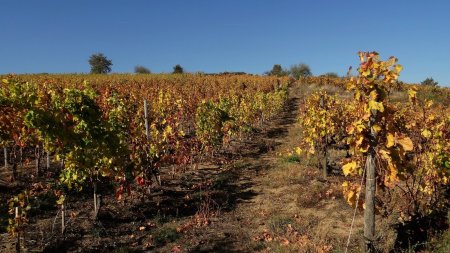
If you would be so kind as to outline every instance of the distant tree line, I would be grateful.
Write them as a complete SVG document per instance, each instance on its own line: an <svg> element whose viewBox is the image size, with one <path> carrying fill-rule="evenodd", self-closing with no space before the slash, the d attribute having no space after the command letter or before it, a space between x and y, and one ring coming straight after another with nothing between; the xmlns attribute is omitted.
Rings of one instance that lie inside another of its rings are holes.
<svg viewBox="0 0 450 253"><path fill-rule="evenodd" d="M422 80L421 85L427 86L436 87L438 86L438 82L436 81L431 77L428 77L430 78L426 78L423 82Z"/></svg>
<svg viewBox="0 0 450 253"><path fill-rule="evenodd" d="M338 78L339 76L337 73L333 72L328 72L319 76L333 78Z"/></svg>
<svg viewBox="0 0 450 253"><path fill-rule="evenodd" d="M302 63L300 64L293 65L288 69L283 69L281 65L279 64L274 64L272 70L271 70L265 73L267 75L280 77L283 76L291 76L296 79L298 79L301 77L305 77L312 76L312 73L310 67L306 64Z"/></svg>
<svg viewBox="0 0 450 253"><path fill-rule="evenodd" d="M281 77L282 76L290 76L296 79L303 77L313 76L310 68L307 64L301 63L293 65L288 69L284 69L280 64L274 64L272 70L265 72L266 75ZM91 73L96 74L105 74L111 72L112 60L108 59L103 53L96 53L91 55L88 61L91 67ZM134 73L139 74L151 74L151 70L145 66L139 65L134 66ZM173 68L172 74L181 74L185 73L183 68L180 64L176 64ZM219 73L213 73L207 75L242 75L248 73L242 72L223 72ZM431 78L427 78L424 82L428 84L421 83L427 85L433 85L434 80ZM337 73L330 72L321 76L334 77L338 77ZM206 74L202 72L198 72L198 73Z"/></svg>
<svg viewBox="0 0 450 253"><path fill-rule="evenodd" d="M280 64L274 64L271 70L264 73L265 75L281 77L284 76L290 76L296 79L298 79L302 77L306 77L311 76L313 75L310 68L307 64L303 63L292 65L287 69L283 68ZM322 73L321 77L338 78L339 76L337 73L333 72L328 72L323 74Z"/></svg>

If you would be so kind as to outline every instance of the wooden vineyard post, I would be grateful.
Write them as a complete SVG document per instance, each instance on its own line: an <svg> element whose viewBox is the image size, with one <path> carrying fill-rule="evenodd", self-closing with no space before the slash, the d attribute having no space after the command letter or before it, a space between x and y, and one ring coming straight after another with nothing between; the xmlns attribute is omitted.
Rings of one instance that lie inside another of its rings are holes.
<svg viewBox="0 0 450 253"><path fill-rule="evenodd" d="M49 170L50 166L50 157L49 152L46 152L46 169Z"/></svg>
<svg viewBox="0 0 450 253"><path fill-rule="evenodd" d="M93 195L94 199L94 219L97 219L97 212L98 208L97 204L98 206L97 199L98 201L97 196L97 182L95 182L94 185L94 197Z"/></svg>
<svg viewBox="0 0 450 253"><path fill-rule="evenodd" d="M328 174L327 167L327 149L325 145L323 148L322 146L322 155L321 164L323 176L325 178L327 178Z"/></svg>
<svg viewBox="0 0 450 253"><path fill-rule="evenodd" d="M7 149L6 147L5 147L3 148L4 154L4 168L6 169L8 165Z"/></svg>
<svg viewBox="0 0 450 253"><path fill-rule="evenodd" d="M375 161L377 141L377 134L372 126L376 124L377 120L377 111L372 109L371 115L369 121L369 129L371 129L369 140L369 147L368 154L366 162L366 179L365 198L364 221L364 230L365 248L365 252L375 252L374 242L375 236L375 194L376 186L375 182L376 174L376 163Z"/></svg>
<svg viewBox="0 0 450 253"><path fill-rule="evenodd" d="M20 147L19 152L19 160L20 158L19 163L21 168L23 168L23 149L24 148Z"/></svg>
<svg viewBox="0 0 450 253"><path fill-rule="evenodd" d="M36 176L38 177L40 173L39 166L40 160L40 156L39 145L38 145L35 150L35 158L36 172Z"/></svg>
<svg viewBox="0 0 450 253"><path fill-rule="evenodd" d="M149 128L148 117L147 100L144 99L144 112L145 128L147 140L149 137Z"/></svg>
<svg viewBox="0 0 450 253"><path fill-rule="evenodd" d="M96 199L97 204L95 205L97 205L96 216L97 218L99 210L101 206L101 195L99 194L97 194Z"/></svg>
<svg viewBox="0 0 450 253"><path fill-rule="evenodd" d="M147 101L148 100L144 99L144 119L146 135L147 141L149 138L149 133L148 118ZM148 194L152 193L151 192L151 188L149 186L148 188Z"/></svg>
<svg viewBox="0 0 450 253"><path fill-rule="evenodd" d="M21 246L20 245L20 220L19 211L19 207L15 207L15 218L18 228L16 244L16 253L20 253Z"/></svg>
<svg viewBox="0 0 450 253"><path fill-rule="evenodd" d="M63 202L61 206L61 233L64 237L65 229L65 210L66 212L65 207L65 202Z"/></svg>
<svg viewBox="0 0 450 253"><path fill-rule="evenodd" d="M94 220L96 220L98 216L98 214L101 204L101 195L97 194L97 182L95 182L94 185Z"/></svg>
<svg viewBox="0 0 450 253"><path fill-rule="evenodd" d="M321 167L324 179L325 177L326 179L328 175L328 171L327 164L328 164L327 157L327 151L328 139L326 134L323 138L323 141L321 149L322 154L321 161ZM324 102L324 97L322 94L320 97L320 107L325 110L326 110L325 101ZM326 113L324 116L326 117ZM325 121L326 123L326 119L325 117Z"/></svg>
<svg viewBox="0 0 450 253"><path fill-rule="evenodd" d="M15 147L13 147L12 154L13 154L13 158L12 171L13 181L17 180L18 176L17 165L18 167L17 158L17 152Z"/></svg>

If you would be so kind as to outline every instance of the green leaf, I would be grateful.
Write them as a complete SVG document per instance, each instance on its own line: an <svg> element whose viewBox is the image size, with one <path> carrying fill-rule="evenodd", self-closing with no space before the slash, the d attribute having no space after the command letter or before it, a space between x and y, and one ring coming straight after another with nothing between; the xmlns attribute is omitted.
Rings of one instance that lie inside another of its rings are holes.
<svg viewBox="0 0 450 253"><path fill-rule="evenodd" d="M65 195L61 195L60 198L55 202L59 205L62 205L64 203L65 199Z"/></svg>

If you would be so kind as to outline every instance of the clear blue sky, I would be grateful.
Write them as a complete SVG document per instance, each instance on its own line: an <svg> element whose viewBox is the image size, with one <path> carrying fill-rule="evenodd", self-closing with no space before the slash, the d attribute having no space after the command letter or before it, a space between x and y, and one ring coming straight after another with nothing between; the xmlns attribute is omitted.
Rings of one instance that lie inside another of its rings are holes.
<svg viewBox="0 0 450 253"><path fill-rule="evenodd" d="M143 65L155 72L170 72L175 64L181 64L186 71L220 72L225 71L241 71L260 74L269 69L275 64L280 64L284 67L303 62L308 64L315 75L330 72L345 73L349 65L357 65L357 50L377 50L384 59L394 54L405 67L400 80L418 83L430 75L442 85L450 85L450 1L363 1L237 0L218 1L210 0L150 0L144 1L64 0L0 0L0 73L34 73L89 72L88 58L92 53L102 52L113 61L112 72L133 72L134 65Z"/></svg>

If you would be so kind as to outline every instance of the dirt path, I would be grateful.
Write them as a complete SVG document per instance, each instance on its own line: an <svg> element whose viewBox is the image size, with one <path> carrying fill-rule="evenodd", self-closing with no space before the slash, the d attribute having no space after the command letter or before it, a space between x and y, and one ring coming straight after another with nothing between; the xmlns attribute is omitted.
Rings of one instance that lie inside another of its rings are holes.
<svg viewBox="0 0 450 253"><path fill-rule="evenodd" d="M217 220L201 231L197 231L198 245L192 248L190 252L254 252L256 243L253 237L258 233L265 224L266 216L271 211L267 208L272 206L274 201L275 193L280 189L274 189L269 186L271 174L270 172L277 160L276 150L285 143L289 135L289 131L293 128L297 118L298 108L300 101L300 94L294 89L291 93L288 103L283 112L276 117L271 123L267 130L254 137L255 140L250 143L246 148L254 152L245 152L243 159L233 166L236 166L230 172L234 178L232 184L236 191L231 193L236 205L235 209L228 212L221 212Z"/></svg>
<svg viewBox="0 0 450 253"><path fill-rule="evenodd" d="M338 176L331 176L325 180L321 179L320 172L312 166L309 161L288 160L285 155L295 147L302 131L297 124L298 112L304 91L298 86L292 88L288 103L283 112L274 119L265 131L256 136L243 150L248 149L243 154L243 159L235 164L232 168L224 173L229 178L227 194L231 200L231 208L220 211L219 215L207 226L187 231L183 240L167 246L179 245L185 252L328 252L343 251L346 243L351 222L352 210L343 199L340 186L342 178ZM355 224L355 239L351 240L350 248L356 251L360 243L358 238L361 233L362 219L358 214ZM170 250L169 246L161 251Z"/></svg>

